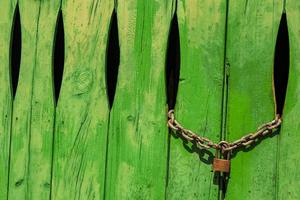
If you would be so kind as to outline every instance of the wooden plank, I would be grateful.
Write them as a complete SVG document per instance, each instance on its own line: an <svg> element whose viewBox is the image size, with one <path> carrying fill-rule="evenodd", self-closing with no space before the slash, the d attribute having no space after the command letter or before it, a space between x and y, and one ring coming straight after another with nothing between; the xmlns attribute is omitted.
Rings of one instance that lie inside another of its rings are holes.
<svg viewBox="0 0 300 200"><path fill-rule="evenodd" d="M11 36L13 24L13 20L16 3L16 1L1 1L0 4L0 53L1 51L0 58L0 106L0 144L0 193L0 199L7 199L8 178L9 160L10 138L11 125L12 109L12 97L10 71L10 46Z"/></svg>
<svg viewBox="0 0 300 200"><path fill-rule="evenodd" d="M119 74L114 105L111 112L109 131L109 140L107 174L106 199L163 199L165 196L165 189L167 172L167 140L166 111L165 72L165 61L168 37L168 32L172 16L174 5L172 1L159 1L151 0L147 1L129 0L118 0L117 11L120 42L120 61Z"/></svg>
<svg viewBox="0 0 300 200"><path fill-rule="evenodd" d="M65 65L61 90L56 113L55 142L54 151L53 178L52 199L103 199L106 152L106 146L108 119L108 105L105 84L105 57L110 18L113 10L113 1L109 0L105 1L91 0L82 1L64 0L62 6L65 35Z"/></svg>
<svg viewBox="0 0 300 200"><path fill-rule="evenodd" d="M45 199L49 198L50 192L51 172L52 150L52 143L54 116L53 80L52 73L52 54L53 40L55 31L56 19L60 1L44 1L20 0L19 4L21 20L22 46L21 62L19 80L16 96L14 102L12 136L11 159L9 186L9 199Z"/></svg>
<svg viewBox="0 0 300 200"><path fill-rule="evenodd" d="M296 0L288 0L286 3L286 9L288 26L290 51L290 62L288 86L285 106L283 114L283 122L279 138L279 156L277 166L278 164L278 175L276 180L278 183L277 199L285 199L289 200L296 199L300 199L300 193L299 189L300 185L299 178L300 178L299 174L300 158L299 154L300 128L299 118L300 112L300 96L299 98L300 90L299 86L300 68L300 34L299 36L300 28L299 24L300 14L300 2Z"/></svg>
<svg viewBox="0 0 300 200"><path fill-rule="evenodd" d="M274 100L272 88L273 66L275 45L279 23L283 7L283 2L270 0L263 1L257 0L252 1L244 0L239 1L229 1L227 49L227 59L230 73L229 78L228 98L227 127L227 138L230 142L246 134L254 131L263 123L270 121L274 118L275 112ZM276 137L269 137L260 142L252 148L244 149L236 154L232 160L231 176L228 187L226 199L275 199L276 191L276 170L277 148L277 138Z"/></svg>
<svg viewBox="0 0 300 200"><path fill-rule="evenodd" d="M226 13L226 1L216 0L210 1L200 0L178 0L178 12L181 52L181 66L179 84L179 88L175 113L177 119L184 126L198 133L199 135L207 137L216 142L220 141L221 133L222 109L224 66L225 33ZM206 151L195 148L193 145L185 143L179 138L171 137L170 150L170 156L168 190L168 199L216 199L218 194L218 182L214 179L214 175L211 171L211 164L214 151Z"/></svg>

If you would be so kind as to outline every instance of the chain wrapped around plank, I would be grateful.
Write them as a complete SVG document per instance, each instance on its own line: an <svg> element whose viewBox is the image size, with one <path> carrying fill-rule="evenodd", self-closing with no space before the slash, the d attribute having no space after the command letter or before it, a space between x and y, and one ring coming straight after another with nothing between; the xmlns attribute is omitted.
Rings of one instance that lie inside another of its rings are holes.
<svg viewBox="0 0 300 200"><path fill-rule="evenodd" d="M204 137L198 135L192 131L183 127L175 118L174 110L170 110L168 113L168 127L178 134L179 134L188 141L195 143L199 148L206 149L214 149L223 153L221 154L226 154L233 151L234 150L241 147L246 147L256 142L258 139L270 134L280 126L282 122L282 120L279 114L276 115L275 119L258 127L258 128L255 132L245 135L239 139L236 140L232 142L229 142L224 140L217 143L214 142L208 138Z"/></svg>

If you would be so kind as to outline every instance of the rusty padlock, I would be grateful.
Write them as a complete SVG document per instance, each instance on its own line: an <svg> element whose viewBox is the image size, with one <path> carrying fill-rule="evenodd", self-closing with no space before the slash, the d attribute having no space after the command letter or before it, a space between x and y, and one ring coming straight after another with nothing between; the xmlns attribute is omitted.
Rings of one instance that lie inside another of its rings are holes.
<svg viewBox="0 0 300 200"><path fill-rule="evenodd" d="M229 173L230 171L230 152L229 152L224 155L224 159L220 158L219 157L218 152L219 154L219 150L216 150L216 154L213 160L213 170L214 172L218 172Z"/></svg>

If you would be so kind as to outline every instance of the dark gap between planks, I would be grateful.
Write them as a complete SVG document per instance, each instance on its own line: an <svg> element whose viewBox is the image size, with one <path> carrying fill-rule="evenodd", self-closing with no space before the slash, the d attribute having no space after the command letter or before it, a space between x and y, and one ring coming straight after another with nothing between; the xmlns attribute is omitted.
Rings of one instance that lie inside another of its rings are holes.
<svg viewBox="0 0 300 200"><path fill-rule="evenodd" d="M166 87L167 97L167 102L169 109L174 109L176 102L179 81L180 67L180 42L179 31L177 14L175 12L175 14L171 22L169 35L168 39L168 43L166 57L166 83L167 89Z"/></svg>
<svg viewBox="0 0 300 200"><path fill-rule="evenodd" d="M17 4L15 9L13 21L11 36L10 47L10 65L11 69L10 70L11 76L12 94L14 98L16 93L18 83L20 67L21 57L21 46L22 48L21 39L21 24L19 8L18 4Z"/></svg>
<svg viewBox="0 0 300 200"><path fill-rule="evenodd" d="M53 61L53 70L54 88L55 94L54 92L56 104L57 103L60 91L62 80L64 68L65 47L65 46L63 18L62 11L61 9L58 14L57 20L56 29L54 40L54 44Z"/></svg>
<svg viewBox="0 0 300 200"><path fill-rule="evenodd" d="M107 48L106 57L106 85L107 93L109 104L110 109L111 109L113 104L116 88L117 83L118 75L120 60L120 51L119 42L118 25L117 14L115 10L114 10L112 14L109 31Z"/></svg>
<svg viewBox="0 0 300 200"><path fill-rule="evenodd" d="M165 76L166 90L168 109L174 109L176 101L177 94L179 81L180 63L180 40L179 33L178 20L175 8L175 13L170 24L169 31L167 46L166 57L166 61L165 66L166 64ZM167 164L167 169L166 186L167 188L169 178L169 174L170 144L171 136L169 133L168 137L168 143ZM171 130L168 132L171 133Z"/></svg>
<svg viewBox="0 0 300 200"><path fill-rule="evenodd" d="M287 87L288 82L289 70L289 66L290 62L289 57L290 52L289 49L289 38L286 13L283 13L281 19L279 27L278 32L275 50L274 61L274 85L276 104L276 113L282 115L284 106Z"/></svg>

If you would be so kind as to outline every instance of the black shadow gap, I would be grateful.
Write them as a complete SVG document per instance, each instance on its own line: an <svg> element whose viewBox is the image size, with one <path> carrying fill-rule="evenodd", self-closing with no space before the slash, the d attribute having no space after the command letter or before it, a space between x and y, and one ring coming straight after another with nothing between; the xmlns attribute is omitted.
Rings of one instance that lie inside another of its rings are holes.
<svg viewBox="0 0 300 200"><path fill-rule="evenodd" d="M109 104L109 108L111 109L113 104L116 88L117 83L118 75L120 60L120 49L119 42L118 25L117 14L115 10L114 10L112 14L111 19L109 31L107 48L106 55L106 85L107 93Z"/></svg>
<svg viewBox="0 0 300 200"><path fill-rule="evenodd" d="M169 36L168 40L168 44L166 56L166 83L167 89L166 87L167 97L167 102L169 109L174 109L176 102L179 81L180 69L180 39L179 34L178 19L176 14L175 14L171 22Z"/></svg>
<svg viewBox="0 0 300 200"><path fill-rule="evenodd" d="M287 86L288 82L289 70L290 61L289 58L290 54L289 45L289 36L287 22L287 18L286 13L283 13L281 19L279 27L278 32L275 50L274 61L274 87L276 103L276 113L282 115L285 101Z"/></svg>
<svg viewBox="0 0 300 200"><path fill-rule="evenodd" d="M22 46L21 42L22 42L21 24L19 8L18 4L17 4L15 9L13 23L11 35L10 48L10 64L11 70L10 68L11 78L12 92L13 98L15 97L18 84L19 75L21 58L21 50Z"/></svg>
<svg viewBox="0 0 300 200"><path fill-rule="evenodd" d="M165 75L166 93L167 99L166 97L168 108L169 110L174 108L175 107L178 88L179 81L180 65L180 40L179 33L178 18L176 13L177 7L177 0L176 2L176 6L174 15L170 24L169 31L167 46L166 52ZM170 164L170 155L171 135L173 135L174 136L172 131L173 130L169 129L168 141L167 164L166 189L168 186L170 172L169 174Z"/></svg>
<svg viewBox="0 0 300 200"><path fill-rule="evenodd" d="M54 88L55 94L54 92L55 98L55 102L57 103L59 96L62 80L64 68L65 47L64 29L63 20L62 10L60 10L58 14L54 39L53 59L53 72Z"/></svg>

